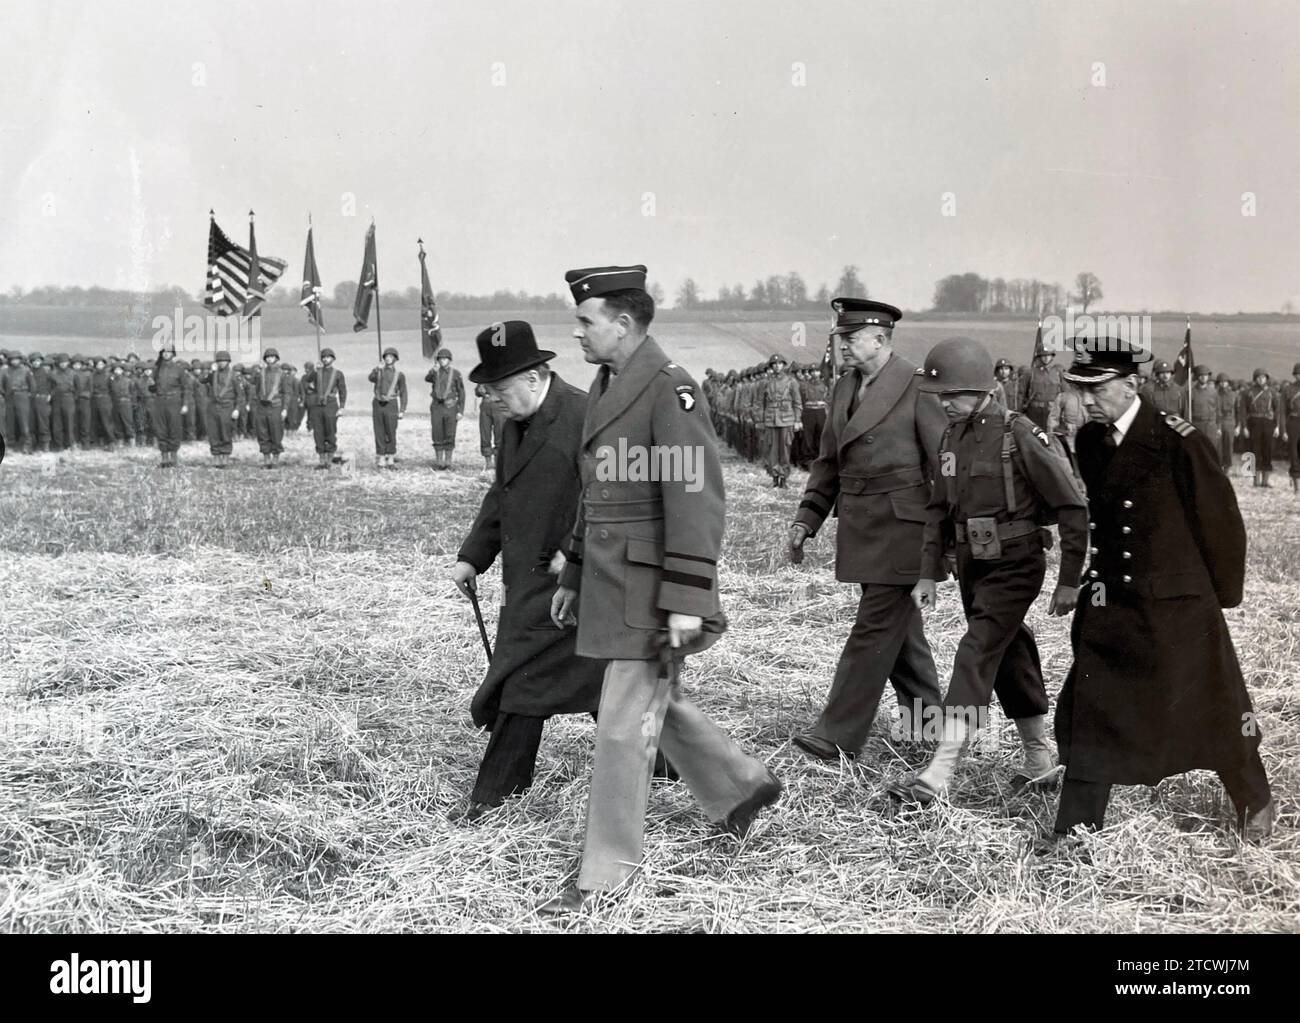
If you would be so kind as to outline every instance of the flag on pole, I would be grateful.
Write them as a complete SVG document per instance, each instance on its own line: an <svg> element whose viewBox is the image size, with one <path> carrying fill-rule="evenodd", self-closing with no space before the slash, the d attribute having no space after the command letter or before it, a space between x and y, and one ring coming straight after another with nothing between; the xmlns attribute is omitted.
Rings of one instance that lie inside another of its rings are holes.
<svg viewBox="0 0 1300 1023"><path fill-rule="evenodd" d="M210 210L210 228L207 261L208 268L204 296L204 306L218 315L227 316L244 310L247 302L247 287L252 265L252 253L233 243L215 222L214 213ZM270 257L259 257L258 262L262 283L259 288L263 292L277 281L287 268L287 262Z"/></svg>
<svg viewBox="0 0 1300 1023"><path fill-rule="evenodd" d="M261 272L254 230L254 213L250 209L249 218L249 266L246 278L246 291L242 314L246 319L259 314L265 302L267 285L265 275Z"/></svg>
<svg viewBox="0 0 1300 1023"><path fill-rule="evenodd" d="M319 274L314 253L313 230L310 223L307 236L303 276L299 304L305 308L310 322L317 328L324 329L323 318L321 307L321 295L322 291Z"/></svg>
<svg viewBox="0 0 1300 1023"><path fill-rule="evenodd" d="M418 239L421 276L421 324L422 356L427 359L432 359L441 345L441 332L435 298L427 272L426 257L422 239Z"/></svg>
<svg viewBox="0 0 1300 1023"><path fill-rule="evenodd" d="M835 347L835 336L830 336L827 346L822 358L819 371L822 379L828 386L832 386L839 375L838 352Z"/></svg>
<svg viewBox="0 0 1300 1023"><path fill-rule="evenodd" d="M1191 413L1191 386L1194 370L1194 358L1193 358L1189 316L1187 320L1183 345L1176 359L1173 374L1174 382L1179 386L1184 388L1185 407L1183 411L1185 416L1190 419Z"/></svg>
<svg viewBox="0 0 1300 1023"><path fill-rule="evenodd" d="M1031 363L1046 354L1043 347L1043 342L1042 321L1039 319L1037 326Z"/></svg>
<svg viewBox="0 0 1300 1023"><path fill-rule="evenodd" d="M377 258L376 253L375 226L373 221L367 230L362 268L359 278L358 288L354 303L354 333L367 329L371 303L378 291Z"/></svg>

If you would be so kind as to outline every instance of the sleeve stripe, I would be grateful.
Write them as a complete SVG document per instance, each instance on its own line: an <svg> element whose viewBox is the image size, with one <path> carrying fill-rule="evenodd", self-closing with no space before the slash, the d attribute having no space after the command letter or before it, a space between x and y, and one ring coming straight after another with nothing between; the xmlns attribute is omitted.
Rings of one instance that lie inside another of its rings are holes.
<svg viewBox="0 0 1300 1023"><path fill-rule="evenodd" d="M824 503L819 499L805 498L800 505L800 509L807 509L819 515L824 515L829 511L829 506Z"/></svg>
<svg viewBox="0 0 1300 1023"><path fill-rule="evenodd" d="M712 579L680 572L665 570L662 574L662 582L692 587L707 590L711 589L713 585Z"/></svg>
<svg viewBox="0 0 1300 1023"><path fill-rule="evenodd" d="M670 558L701 563L711 565L716 565L716 561L702 556L691 555L668 551L664 551L664 559Z"/></svg>

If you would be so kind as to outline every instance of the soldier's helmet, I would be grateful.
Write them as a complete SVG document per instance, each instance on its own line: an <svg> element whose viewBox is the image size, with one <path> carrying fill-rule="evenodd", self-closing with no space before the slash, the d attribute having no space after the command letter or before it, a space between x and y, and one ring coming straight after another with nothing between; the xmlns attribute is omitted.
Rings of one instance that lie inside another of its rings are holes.
<svg viewBox="0 0 1300 1023"><path fill-rule="evenodd" d="M334 351L330 348L326 347L321 350L320 355L321 359L323 360L327 358L332 360L336 358Z"/></svg>
<svg viewBox="0 0 1300 1023"><path fill-rule="evenodd" d="M937 343L926 356L919 389L926 393L973 392L986 392L992 390L995 384L992 358L986 348L976 340L966 337L955 337Z"/></svg>
<svg viewBox="0 0 1300 1023"><path fill-rule="evenodd" d="M1162 360L1157 362L1153 370L1153 373L1158 374L1166 372L1171 372L1171 367L1167 361Z"/></svg>
<svg viewBox="0 0 1300 1023"><path fill-rule="evenodd" d="M273 347L265 349L262 357L264 361L269 358L274 358L279 361L280 357L277 349Z"/></svg>
<svg viewBox="0 0 1300 1023"><path fill-rule="evenodd" d="M198 358L191 359L191 367L195 369L202 369L204 364L202 359Z"/></svg>
<svg viewBox="0 0 1300 1023"><path fill-rule="evenodd" d="M452 354L449 349L442 348L437 351L435 356L435 360L440 360L444 359L449 362L452 361Z"/></svg>
<svg viewBox="0 0 1300 1023"><path fill-rule="evenodd" d="M385 348L382 354L382 358L387 358L390 354L396 361L399 357L397 349L393 347ZM450 358L449 353L446 357Z"/></svg>
<svg viewBox="0 0 1300 1023"><path fill-rule="evenodd" d="M1203 365L1197 365L1194 370L1194 375L1198 377L1201 376L1209 376L1213 373L1209 367L1202 364Z"/></svg>
<svg viewBox="0 0 1300 1023"><path fill-rule="evenodd" d="M219 363L222 362L228 363L232 360L229 351L225 350L219 350L214 353L214 361Z"/></svg>
<svg viewBox="0 0 1300 1023"><path fill-rule="evenodd" d="M1267 380L1271 380L1271 376L1266 369L1260 367L1252 371L1252 380L1258 380L1261 376Z"/></svg>
<svg viewBox="0 0 1300 1023"><path fill-rule="evenodd" d="M787 360L779 353L773 353L769 358L767 365L769 367L773 367L779 365L784 366L788 365Z"/></svg>
<svg viewBox="0 0 1300 1023"><path fill-rule="evenodd" d="M1232 383L1231 379L1225 372L1220 372L1215 379L1216 384Z"/></svg>
<svg viewBox="0 0 1300 1023"><path fill-rule="evenodd" d="M44 358L41 352L31 352L28 357L28 362L34 364L40 362L44 362Z"/></svg>

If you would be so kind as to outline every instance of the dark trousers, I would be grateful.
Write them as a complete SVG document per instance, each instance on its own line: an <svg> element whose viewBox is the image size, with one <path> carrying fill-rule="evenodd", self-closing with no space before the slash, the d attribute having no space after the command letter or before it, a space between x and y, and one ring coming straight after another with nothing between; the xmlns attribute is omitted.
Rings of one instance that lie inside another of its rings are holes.
<svg viewBox="0 0 1300 1023"><path fill-rule="evenodd" d="M259 447L261 454L279 454L283 451L282 443L284 428L281 403L278 399L274 401L257 401L253 408L254 426Z"/></svg>
<svg viewBox="0 0 1300 1023"><path fill-rule="evenodd" d="M131 400L127 399L114 400L113 407L114 413L112 420L116 438L124 439L129 442L134 440L134 433L133 414Z"/></svg>
<svg viewBox="0 0 1300 1023"><path fill-rule="evenodd" d="M1288 417L1286 421L1287 439L1287 451L1289 458L1289 474L1291 478L1300 478L1300 417Z"/></svg>
<svg viewBox="0 0 1300 1023"><path fill-rule="evenodd" d="M180 411L183 398L179 395L172 396L157 396L154 401L152 419L159 450L163 453L174 453L178 451L183 435L183 418Z"/></svg>
<svg viewBox="0 0 1300 1023"><path fill-rule="evenodd" d="M32 450L34 437L33 432L32 397L29 393L15 393L10 396L8 404L9 432L10 443L18 442L15 446L28 453Z"/></svg>
<svg viewBox="0 0 1300 1023"><path fill-rule="evenodd" d="M196 394L194 401L195 422L194 427L194 438L198 440L207 439L208 411L211 401L205 394Z"/></svg>
<svg viewBox="0 0 1300 1023"><path fill-rule="evenodd" d="M186 411L182 414L183 440L187 442L195 440L195 426L197 418L196 405L192 402L186 407Z"/></svg>
<svg viewBox="0 0 1300 1023"><path fill-rule="evenodd" d="M233 450L233 434L235 424L233 418L235 407L233 401L225 403L213 400L206 404L206 416L205 431L212 455L230 455Z"/></svg>
<svg viewBox="0 0 1300 1023"><path fill-rule="evenodd" d="M101 394L92 396L92 438L106 446L111 446L117 438L114 422L113 402L110 396Z"/></svg>
<svg viewBox="0 0 1300 1023"><path fill-rule="evenodd" d="M472 801L494 806L499 805L510 796L526 790L532 783L536 757L540 746L545 718L499 712L494 722L471 797Z"/></svg>
<svg viewBox="0 0 1300 1023"><path fill-rule="evenodd" d="M76 426L78 443L83 448L91 446L93 439L92 423L93 419L91 399L89 395L84 396L77 396L75 400L76 408Z"/></svg>
<svg viewBox="0 0 1300 1023"><path fill-rule="evenodd" d="M339 413L339 408L336 400L331 399L323 404L312 408L310 413L312 421L316 454L334 454L337 449L337 420Z"/></svg>
<svg viewBox="0 0 1300 1023"><path fill-rule="evenodd" d="M1232 468L1233 462L1235 431L1236 427L1235 423L1221 423L1218 427L1218 447L1221 467L1226 471Z"/></svg>
<svg viewBox="0 0 1300 1023"><path fill-rule="evenodd" d="M957 562L959 585L968 625L956 651L952 679L944 699L945 708L985 709L996 692L1006 718L1017 719L1045 715L1049 709L1036 641L1024 623L1025 616L1040 592L1045 573L1045 556L1036 534L1003 542L1003 556L996 560L975 560L968 544L957 544Z"/></svg>
<svg viewBox="0 0 1300 1023"><path fill-rule="evenodd" d="M76 444L76 412L75 397L69 393L54 395L52 402L51 435L54 447L59 450L64 450Z"/></svg>
<svg viewBox="0 0 1300 1023"><path fill-rule="evenodd" d="M773 476L788 476L790 468L790 454L795 428L788 426L765 426L763 432L765 470Z"/></svg>
<svg viewBox="0 0 1300 1023"><path fill-rule="evenodd" d="M805 407L802 414L803 426L803 431L798 442L799 452L799 464L804 467L818 457L822 434L826 420L826 408L809 408Z"/></svg>
<svg viewBox="0 0 1300 1023"><path fill-rule="evenodd" d="M1255 473L1271 472L1272 468L1273 431L1276 427L1276 422L1272 419L1261 417L1251 417L1246 421L1249 434L1249 449L1255 458Z"/></svg>
<svg viewBox="0 0 1300 1023"><path fill-rule="evenodd" d="M914 713L914 701L919 699L922 709L942 703L935 664L925 638L921 613L912 602L910 585L864 584L856 617L838 663L825 708L811 733L846 750L855 752L866 742L886 681L892 681L901 706Z"/></svg>
<svg viewBox="0 0 1300 1023"><path fill-rule="evenodd" d="M1090 781L1070 777L1068 771L1063 786L1054 829L1057 834L1068 834L1076 825L1095 830L1102 827L1111 790L1111 783ZM1239 815L1247 811L1256 812L1264 807L1272 797L1264 766L1256 749L1243 767L1217 772Z"/></svg>
<svg viewBox="0 0 1300 1023"><path fill-rule="evenodd" d="M394 455L396 451L396 439L400 407L398 401L392 400L384 402L374 399L372 403L372 422L375 441L376 455Z"/></svg>

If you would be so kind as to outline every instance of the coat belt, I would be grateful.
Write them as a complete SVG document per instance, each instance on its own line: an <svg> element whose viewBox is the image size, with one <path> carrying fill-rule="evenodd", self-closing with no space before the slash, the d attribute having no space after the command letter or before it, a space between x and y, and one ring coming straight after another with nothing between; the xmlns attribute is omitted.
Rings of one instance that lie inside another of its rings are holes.
<svg viewBox="0 0 1300 1023"><path fill-rule="evenodd" d="M627 522L661 520L665 516L662 501L656 499L629 501L603 502L594 502L584 498L585 516L586 522Z"/></svg>
<svg viewBox="0 0 1300 1023"><path fill-rule="evenodd" d="M841 474L841 491L853 495L869 495L889 492L913 487L926 481L920 465L873 476L856 476Z"/></svg>
<svg viewBox="0 0 1300 1023"><path fill-rule="evenodd" d="M1018 520L1010 522L997 524L997 530L999 539L1004 541L1030 535L1042 528L1039 524L1031 520ZM955 531L957 543L967 543L967 531L964 523L955 523Z"/></svg>

